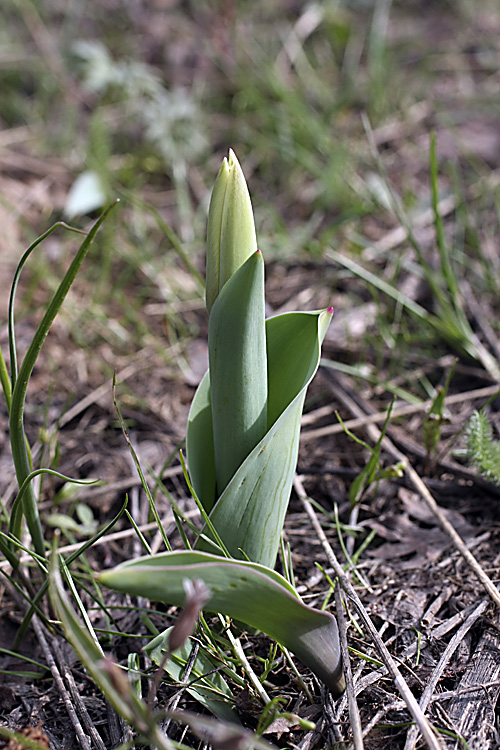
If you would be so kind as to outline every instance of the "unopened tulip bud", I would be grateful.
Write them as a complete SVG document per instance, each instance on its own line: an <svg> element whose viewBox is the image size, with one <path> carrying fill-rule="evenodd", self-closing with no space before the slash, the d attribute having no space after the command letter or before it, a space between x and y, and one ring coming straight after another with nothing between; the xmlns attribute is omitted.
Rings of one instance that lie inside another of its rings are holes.
<svg viewBox="0 0 500 750"><path fill-rule="evenodd" d="M209 313L222 287L235 272L257 249L256 235L251 202L245 178L234 152L230 149L228 158L224 158L213 189L209 208L207 234L206 289L206 305Z"/></svg>

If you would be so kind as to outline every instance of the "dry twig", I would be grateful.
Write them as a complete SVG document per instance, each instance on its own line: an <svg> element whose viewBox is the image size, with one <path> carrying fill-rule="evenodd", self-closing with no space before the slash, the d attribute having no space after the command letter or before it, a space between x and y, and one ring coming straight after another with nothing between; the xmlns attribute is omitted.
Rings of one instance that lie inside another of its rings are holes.
<svg viewBox="0 0 500 750"><path fill-rule="evenodd" d="M343 608L342 594L339 586L335 586L335 599L337 618L339 629L340 642L348 701L350 722L353 736L354 750L363 750L364 746L362 729L359 711L354 690L353 678L348 648L347 635L347 631Z"/></svg>
<svg viewBox="0 0 500 750"><path fill-rule="evenodd" d="M84 750L91 750L91 744L89 738L85 733L79 719L69 693L64 684L62 677L55 660L44 633L43 628L36 614L32 619L32 623L38 640L50 670L56 686L63 701L75 733L79 746Z"/></svg>
<svg viewBox="0 0 500 750"><path fill-rule="evenodd" d="M500 594L497 588L467 547L453 526L448 520L421 478L410 462L407 456L400 451L387 436L383 436L382 443L383 448L390 454L395 461L404 463L406 472L412 484L425 502L443 530L449 538L468 566L483 586L488 594L498 607L500 607ZM341 377L327 372L326 374L336 395L351 412L359 418L365 415L362 410L341 385ZM377 426L369 424L366 428L371 440L375 443L380 439L381 433Z"/></svg>
<svg viewBox="0 0 500 750"><path fill-rule="evenodd" d="M483 600L475 609L454 635L446 647L427 684L420 699L420 707L424 712L432 699L433 694L445 668L457 648L467 633L484 612L488 606L488 601ZM411 727L408 733L405 745L403 750L414 750L417 738L417 732L415 727Z"/></svg>
<svg viewBox="0 0 500 750"><path fill-rule="evenodd" d="M106 745L96 728L81 697L76 685L71 671L66 664L59 644L56 637L51 642L52 648L61 674L63 675L74 703L77 714L80 718L85 730L90 737L97 750L107 750Z"/></svg>
<svg viewBox="0 0 500 750"><path fill-rule="evenodd" d="M294 486L298 496L301 500L305 510L310 519L328 560L334 571L348 599L356 610L362 622L376 646L380 656L392 677L396 687L406 704L428 746L432 750L442 750L442 746L427 719L421 710L415 697L409 688L397 665L377 631L357 594L344 572L330 544L315 512L307 497L300 476L295 476Z"/></svg>
<svg viewBox="0 0 500 750"><path fill-rule="evenodd" d="M307 442L322 437L343 433L346 429L353 430L375 424L384 423L387 418L387 411L383 411L370 414L366 414L346 421L342 424L338 422L312 430L301 432L301 442ZM446 407L469 400L473 400L489 398L499 392L500 388L498 384L451 395L446 397L444 403ZM428 411L433 404L433 400L427 400L419 404L411 404L394 408L391 413L391 419L408 416ZM322 417L334 411L334 407L330 406L317 415ZM301 424L307 424L311 423L310 415L306 414Z"/></svg>

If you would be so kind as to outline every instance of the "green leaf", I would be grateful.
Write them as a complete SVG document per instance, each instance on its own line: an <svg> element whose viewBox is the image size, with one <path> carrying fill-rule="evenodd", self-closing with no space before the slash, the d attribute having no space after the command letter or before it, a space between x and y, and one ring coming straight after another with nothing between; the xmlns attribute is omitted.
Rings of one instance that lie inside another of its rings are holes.
<svg viewBox="0 0 500 750"><path fill-rule="evenodd" d="M384 440L389 423L394 400L388 408L385 420L376 445L372 448L368 445L366 446L370 452L370 458L359 474L354 480L349 491L349 499L351 508L358 504L372 483L380 478L380 458L383 440ZM344 429L347 435L355 439L356 443L361 441L352 434L344 425Z"/></svg>
<svg viewBox="0 0 500 750"><path fill-rule="evenodd" d="M208 342L209 348L210 392L212 412L214 455L218 494L222 493L237 469L266 432L267 416L267 380L264 284L264 262L261 252L256 252L240 267L223 287L212 308L210 316Z"/></svg>
<svg viewBox="0 0 500 750"><path fill-rule="evenodd" d="M61 513L54 513L49 515L46 519L46 523L50 526L66 531L77 534L81 531L81 528L77 522L72 518Z"/></svg>
<svg viewBox="0 0 500 750"><path fill-rule="evenodd" d="M191 406L188 419L186 439L186 444L189 472L194 489L205 510L209 513L214 505L216 498L216 482L212 415L210 395L210 381L209 372L207 371L196 391Z"/></svg>
<svg viewBox="0 0 500 750"><path fill-rule="evenodd" d="M268 431L242 463L211 511L210 518L232 557L247 557L251 560L273 568L275 562L297 462L301 416L307 388L319 365L321 343L331 318L331 310L307 313L289 313L269 319L266 324L269 393L268 398ZM194 489L206 509L212 508L215 495L215 471L210 459L214 441L210 433L210 390L206 375L195 397L189 419L187 437L188 462ZM201 549L211 549L206 542L200 540L197 546ZM209 531L205 528L204 533L210 537Z"/></svg>
<svg viewBox="0 0 500 750"><path fill-rule="evenodd" d="M190 672L186 691L191 695L201 704L221 720L239 723L237 715L231 703L235 700L227 683L219 672L213 670L222 665L200 648ZM174 652L165 664L163 660L165 653L169 651L168 644L168 638L172 628L168 628L153 639L144 649L155 664L162 666L172 679L180 683L182 679L184 670L190 659L194 641L188 639L183 646Z"/></svg>
<svg viewBox="0 0 500 750"><path fill-rule="evenodd" d="M185 600L184 579L202 579L212 594L205 607L206 611L219 612L264 632L294 653L307 666L336 694L341 693L344 688L337 625L334 617L329 613L313 609L305 605L288 582L273 570L254 563L227 560L206 553L193 551L180 551L153 555L126 562L113 569L99 574L98 579L101 584L119 591L182 607Z"/></svg>
<svg viewBox="0 0 500 750"><path fill-rule="evenodd" d="M332 317L332 310L284 313L269 319L266 326L266 331L268 366L268 427L271 427L298 394L309 385L317 370L319 364L321 344Z"/></svg>
<svg viewBox="0 0 500 750"><path fill-rule="evenodd" d="M436 394L428 411L425 415L422 426L425 450L428 457L436 450L440 439L443 423L449 419L449 413L446 409L445 402L451 380L456 364L458 360L455 360L448 373L444 386L438 386L436 390Z"/></svg>
<svg viewBox="0 0 500 750"><path fill-rule="evenodd" d="M28 449L24 428L24 414L26 395L29 381L39 354L52 324L60 309L69 291L99 229L113 206L109 206L90 229L48 305L25 354L18 375L13 363L18 360L15 354L14 319L14 298L20 271L32 251L42 239L35 241L26 252L20 262L11 293L11 301L9 307L9 336L12 342L11 357L13 381L12 397L10 407L10 439L17 478L20 488L32 470L31 459ZM12 514L9 523L9 531L16 539L21 537L22 516L25 516L35 551L41 556L45 556L45 543L39 516L37 501L31 482L27 488L22 505L17 512ZM51 230L41 237L48 236Z"/></svg>

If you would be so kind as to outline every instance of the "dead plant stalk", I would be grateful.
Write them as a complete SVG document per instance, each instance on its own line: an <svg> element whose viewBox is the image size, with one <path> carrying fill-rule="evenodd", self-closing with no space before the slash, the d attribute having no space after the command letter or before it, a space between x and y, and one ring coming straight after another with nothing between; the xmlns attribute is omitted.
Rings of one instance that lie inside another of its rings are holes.
<svg viewBox="0 0 500 750"><path fill-rule="evenodd" d="M397 665L377 631L354 588L345 574L330 544L315 512L306 494L301 477L296 475L294 481L294 487L313 526L328 560L334 571L335 575L338 580L348 599L354 607L377 649L381 658L392 677L396 687L408 708L430 750L442 750L442 746L432 728L427 718L423 713L415 697L403 677Z"/></svg>

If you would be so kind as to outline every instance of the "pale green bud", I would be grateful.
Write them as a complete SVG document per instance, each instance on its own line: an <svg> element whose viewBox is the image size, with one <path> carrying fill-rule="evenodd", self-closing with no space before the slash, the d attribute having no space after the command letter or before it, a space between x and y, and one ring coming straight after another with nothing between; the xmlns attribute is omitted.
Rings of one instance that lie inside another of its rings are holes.
<svg viewBox="0 0 500 750"><path fill-rule="evenodd" d="M212 192L208 216L207 235L206 290L206 305L209 313L222 287L238 269L257 249L256 237L252 206L245 178L239 163L233 151L229 149L229 156L223 160Z"/></svg>

